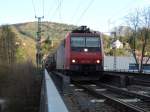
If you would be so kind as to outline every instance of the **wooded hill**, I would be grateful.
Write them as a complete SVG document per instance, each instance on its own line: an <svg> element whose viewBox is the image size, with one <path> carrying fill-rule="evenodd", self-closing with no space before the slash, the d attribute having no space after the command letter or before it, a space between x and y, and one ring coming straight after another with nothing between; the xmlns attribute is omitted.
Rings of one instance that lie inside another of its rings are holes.
<svg viewBox="0 0 150 112"><path fill-rule="evenodd" d="M36 38L37 26L37 22L27 22L29 23L24 23L9 25L6 26L8 26L10 31L14 34L15 40L15 44L14 42L16 49L16 56L17 62L21 62L27 60L27 59L31 59L31 60L35 61L36 49ZM63 24L48 22L42 22L42 27L41 25L42 30L41 35L42 33L41 40L46 40L50 41L50 42L42 43L42 50L43 54L47 54L57 46L60 41L64 38L65 38L66 33L72 29L76 27L72 25ZM2 32L2 30L5 25L3 26L1 26L0 34L4 34L4 32L7 34L7 31L4 31ZM51 46L51 42L52 40L54 46ZM4 41L1 41L1 46L3 42L4 44ZM7 39L6 41L8 41ZM11 45L10 47L12 47Z"/></svg>

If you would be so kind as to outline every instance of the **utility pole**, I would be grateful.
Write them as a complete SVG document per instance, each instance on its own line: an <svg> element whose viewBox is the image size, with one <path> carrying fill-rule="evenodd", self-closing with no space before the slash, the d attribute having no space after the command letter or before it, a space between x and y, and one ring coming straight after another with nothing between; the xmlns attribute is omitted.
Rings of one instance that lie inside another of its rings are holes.
<svg viewBox="0 0 150 112"><path fill-rule="evenodd" d="M114 66L113 67L116 72L117 67L115 66L117 66L117 62L116 53L116 46L114 49Z"/></svg>
<svg viewBox="0 0 150 112"><path fill-rule="evenodd" d="M41 49L42 51L41 46L41 19L45 18L43 17L45 16L40 17L36 17L36 16L34 17L38 19L38 27L37 25L38 28L36 40L36 51L37 49L36 58L37 68L41 68L41 64L42 64L41 60L42 56L42 52Z"/></svg>
<svg viewBox="0 0 150 112"><path fill-rule="evenodd" d="M114 54L113 52L114 56L114 58L113 69L116 71L117 66L116 68L117 61L116 52L116 45L114 43L116 40L116 32L111 32L113 36L114 40L113 45Z"/></svg>

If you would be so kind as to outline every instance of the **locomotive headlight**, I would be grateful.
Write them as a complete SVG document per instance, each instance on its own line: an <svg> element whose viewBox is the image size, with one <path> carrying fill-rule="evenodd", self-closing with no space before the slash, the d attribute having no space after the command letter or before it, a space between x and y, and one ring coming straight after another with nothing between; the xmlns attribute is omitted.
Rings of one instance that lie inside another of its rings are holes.
<svg viewBox="0 0 150 112"><path fill-rule="evenodd" d="M100 63L100 60L96 60L97 63Z"/></svg>
<svg viewBox="0 0 150 112"><path fill-rule="evenodd" d="M88 52L88 49L86 48L85 47L84 52Z"/></svg>
<svg viewBox="0 0 150 112"><path fill-rule="evenodd" d="M77 62L73 59L72 62L73 63Z"/></svg>

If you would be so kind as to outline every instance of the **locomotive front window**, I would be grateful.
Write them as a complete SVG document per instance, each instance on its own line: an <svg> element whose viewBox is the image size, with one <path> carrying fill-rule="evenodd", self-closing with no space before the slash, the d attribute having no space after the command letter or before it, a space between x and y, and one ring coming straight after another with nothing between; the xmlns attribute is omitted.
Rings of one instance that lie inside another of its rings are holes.
<svg viewBox="0 0 150 112"><path fill-rule="evenodd" d="M81 37L72 37L71 40L71 46L74 47L85 47L85 38Z"/></svg>
<svg viewBox="0 0 150 112"><path fill-rule="evenodd" d="M86 47L100 47L100 39L95 37L87 37L86 40Z"/></svg>

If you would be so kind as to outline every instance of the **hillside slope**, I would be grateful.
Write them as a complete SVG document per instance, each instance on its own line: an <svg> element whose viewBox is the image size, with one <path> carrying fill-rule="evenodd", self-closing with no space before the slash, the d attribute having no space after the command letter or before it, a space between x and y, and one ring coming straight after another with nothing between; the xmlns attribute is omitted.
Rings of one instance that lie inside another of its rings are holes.
<svg viewBox="0 0 150 112"><path fill-rule="evenodd" d="M36 46L36 38L37 26L37 22L29 22L27 23L15 24L11 25L11 27L13 31L17 35L19 43L19 48L17 52L17 58L20 60L18 61L22 60L31 59L35 62ZM54 49L58 44L65 36L67 32L76 27L72 25L63 24L48 22L43 22L41 27L42 31L42 35L41 37L42 39L46 39L48 38L53 41ZM43 45L42 43L42 48L44 49L44 53L48 53L47 54L53 49L52 47L45 47L44 43ZM50 44L46 45L49 46L50 46Z"/></svg>

